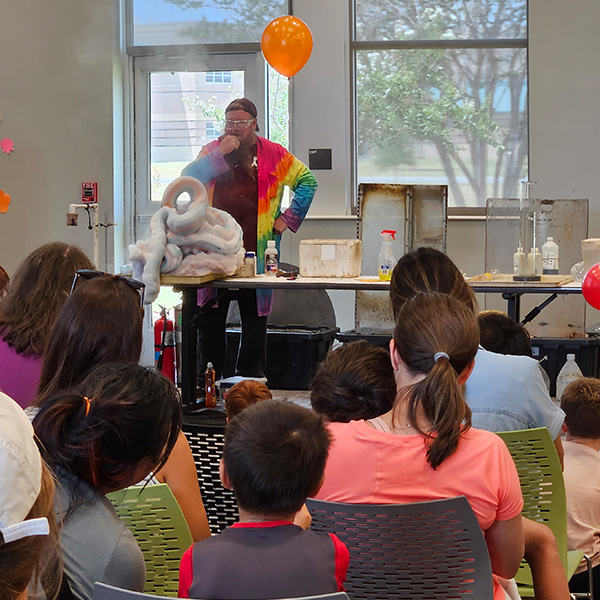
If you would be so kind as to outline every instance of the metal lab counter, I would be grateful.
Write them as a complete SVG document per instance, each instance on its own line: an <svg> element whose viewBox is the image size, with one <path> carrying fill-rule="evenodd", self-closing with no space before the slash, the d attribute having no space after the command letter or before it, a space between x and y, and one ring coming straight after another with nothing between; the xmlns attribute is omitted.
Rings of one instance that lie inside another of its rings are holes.
<svg viewBox="0 0 600 600"><path fill-rule="evenodd" d="M182 359L181 372L182 376L181 387L184 406L188 408L195 406L196 402L197 358L197 345L195 321L202 308L197 306L197 289L204 287L223 289L304 289L389 291L390 282L371 277L341 278L313 278L301 277L293 280L282 277L259 275L249 278L234 277L218 278L212 274L206 276L161 276L161 284L173 286L177 290L182 292L182 343L181 353ZM523 294L581 294L581 285L572 283L558 286L537 282L522 282L468 281L475 293L500 293L508 303L507 312L515 321L520 319L520 299Z"/></svg>

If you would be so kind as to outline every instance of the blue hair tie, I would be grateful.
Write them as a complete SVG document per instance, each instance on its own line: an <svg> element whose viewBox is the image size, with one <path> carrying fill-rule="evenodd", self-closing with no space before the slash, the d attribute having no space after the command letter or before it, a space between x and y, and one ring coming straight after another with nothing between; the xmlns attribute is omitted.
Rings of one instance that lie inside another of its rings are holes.
<svg viewBox="0 0 600 600"><path fill-rule="evenodd" d="M450 360L450 358L448 354L444 352L438 352L434 354L434 361L437 362L441 357L445 357L448 360Z"/></svg>

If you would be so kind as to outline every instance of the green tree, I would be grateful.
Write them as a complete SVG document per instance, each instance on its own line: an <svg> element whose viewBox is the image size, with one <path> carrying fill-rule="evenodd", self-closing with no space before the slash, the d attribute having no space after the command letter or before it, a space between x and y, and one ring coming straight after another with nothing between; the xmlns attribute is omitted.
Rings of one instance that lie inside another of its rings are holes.
<svg viewBox="0 0 600 600"><path fill-rule="evenodd" d="M247 42L255 42L260 40L264 28L272 19L287 14L289 10L288 0L166 0L182 9L200 10L205 15L199 20L185 28L185 34L194 38L200 43L204 43L208 40L222 43Z"/></svg>
<svg viewBox="0 0 600 600"><path fill-rule="evenodd" d="M391 50L358 50L357 55L357 93L358 115L357 151L360 157L373 153L379 165L411 164L414 160L414 140L423 140L434 144L444 169L455 202L458 206L467 204L459 178L467 181L479 203L483 203L488 194L488 177L493 179L492 195L515 195L524 166L527 148L527 138L522 107L526 73L525 50L498 48L464 48L450 49L426 48ZM524 37L526 3L522 0L503 1L445 0L390 0L377 2L357 0L357 41L483 40ZM500 115L497 107L499 103L510 108ZM490 161L490 147L497 154Z"/></svg>

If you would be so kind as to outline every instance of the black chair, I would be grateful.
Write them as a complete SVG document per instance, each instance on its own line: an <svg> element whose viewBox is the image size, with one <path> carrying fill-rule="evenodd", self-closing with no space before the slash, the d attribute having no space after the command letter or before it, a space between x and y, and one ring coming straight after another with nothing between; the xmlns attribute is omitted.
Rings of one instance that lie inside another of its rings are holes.
<svg viewBox="0 0 600 600"><path fill-rule="evenodd" d="M445 600L452 599L493 600L493 583L489 556L483 533L465 496L455 498L407 504L380 505L348 504L307 499L307 506L312 516L311 529L322 532L335 533L349 549L350 559L345 588L353 600L383 600L394 599Z"/></svg>
<svg viewBox="0 0 600 600"><path fill-rule="evenodd" d="M212 535L217 533L238 521L238 510L234 495L231 490L224 488L220 480L219 467L223 449L226 420L225 413L214 409L203 409L196 414L184 415L182 429L187 438L190 445L196 466L200 488Z"/></svg>
<svg viewBox="0 0 600 600"><path fill-rule="evenodd" d="M94 583L93 600L171 600L169 597L146 594L123 589L99 582ZM279 599L282 600L350 600L349 596L344 592L333 592L335 593L306 597L300 597L292 599Z"/></svg>

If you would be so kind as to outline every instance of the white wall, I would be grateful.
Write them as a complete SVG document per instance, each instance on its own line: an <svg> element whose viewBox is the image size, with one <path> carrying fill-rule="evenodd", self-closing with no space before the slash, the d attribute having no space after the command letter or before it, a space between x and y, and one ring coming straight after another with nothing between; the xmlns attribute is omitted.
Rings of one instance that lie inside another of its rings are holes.
<svg viewBox="0 0 600 600"><path fill-rule="evenodd" d="M11 137L16 145L11 155L0 154L0 188L12 196L8 213L0 214L0 261L11 273L25 255L43 243L57 239L79 244L91 257L93 253L92 235L85 227L67 228L65 216L69 203L79 202L82 181L98 181L102 217L112 215L113 195L112 76L113 22L112 3L86 0L58 0L51 2L21 0L17 2L3 2L0 20L0 138ZM104 255L102 242L100 256Z"/></svg>
<svg viewBox="0 0 600 600"><path fill-rule="evenodd" d="M0 215L0 261L11 273L26 254L43 242L58 239L79 244L92 255L92 236L84 227L66 228L65 213L69 203L78 201L81 181L98 180L102 218L113 215L113 158L127 162L120 154L121 132L113 136L113 81L120 81L120 63L115 54L115 8L111 1L70 0L4 2L0 22L0 70L2 74L0 102L0 138L12 137L16 151L10 155L0 153L0 188L13 196L9 212ZM595 0L530 0L530 130L532 179L538 182L538 192L548 197L590 198L590 235L600 235L599 171L600 137L598 57L600 53L600 39L596 31L600 18L600 3ZM350 194L348 177L350 117L348 85L347 0L294 0L294 13L308 23L315 39L313 54L307 66L294 78L292 93L292 122L293 150L306 161L309 148L333 148L333 171L317 171L320 186L311 215L343 214ZM483 222L451 222L448 228L448 253L469 274L484 271ZM296 237L284 240L283 260L293 258L300 237L333 237L354 237L353 223L308 219ZM117 197L119 220L126 219ZM101 268L105 248L101 245ZM117 178L123 165L117 164ZM122 124L122 114L114 118Z"/></svg>

